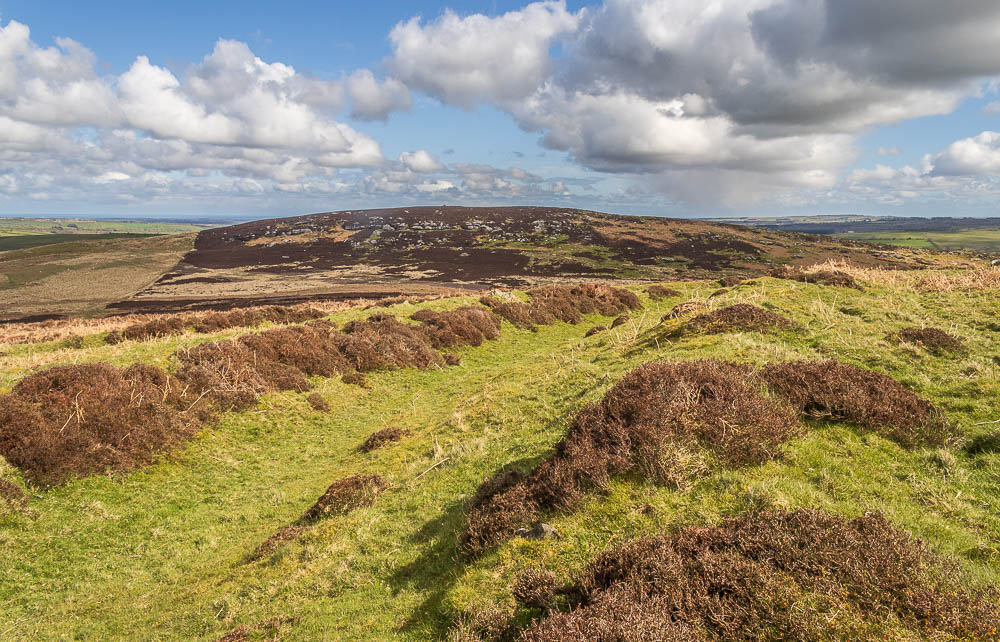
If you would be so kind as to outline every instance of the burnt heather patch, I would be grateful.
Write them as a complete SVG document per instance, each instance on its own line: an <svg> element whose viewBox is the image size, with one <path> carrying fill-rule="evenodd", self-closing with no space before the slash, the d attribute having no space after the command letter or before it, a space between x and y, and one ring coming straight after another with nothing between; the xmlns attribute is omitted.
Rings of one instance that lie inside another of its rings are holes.
<svg viewBox="0 0 1000 642"><path fill-rule="evenodd" d="M471 503L459 548L471 557L511 537L517 528L526 526L544 511L572 509L586 491L605 488L610 477L634 470L659 483L682 488L715 465L734 467L759 464L780 456L782 444L805 431L795 414L850 422L891 439L905 447L940 444L951 434L937 409L889 377L835 361L779 363L759 370L740 364L709 360L692 362L652 363L638 367L610 389L599 403L586 407L573 419L566 437L555 446L555 452L530 472L504 470L481 485ZM765 383L774 396L764 394Z"/></svg>
<svg viewBox="0 0 1000 642"><path fill-rule="evenodd" d="M567 596L571 611L553 612L527 627L520 639L529 641L612 640L887 639L905 632L918 638L947 636L972 640L995 640L1000 632L1000 592L996 587L968 588L957 568L879 515L868 514L851 520L811 510L752 514L723 522L718 527L686 527L676 534L635 540L599 556L569 587L553 588L544 576L516 594L529 609L551 607L556 593Z"/></svg>

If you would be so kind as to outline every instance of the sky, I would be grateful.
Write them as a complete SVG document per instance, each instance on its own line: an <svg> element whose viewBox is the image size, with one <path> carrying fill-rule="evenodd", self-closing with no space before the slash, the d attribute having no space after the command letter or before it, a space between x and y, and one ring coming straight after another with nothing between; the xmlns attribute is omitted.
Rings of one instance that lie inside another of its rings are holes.
<svg viewBox="0 0 1000 642"><path fill-rule="evenodd" d="M1000 216L1000 3L992 0L610 0L599 3L548 1L529 3L476 0L447 2L192 2L150 3L0 0L0 214L260 218L332 210L429 204L484 205L538 204L633 214L687 217L855 214L910 216Z"/></svg>

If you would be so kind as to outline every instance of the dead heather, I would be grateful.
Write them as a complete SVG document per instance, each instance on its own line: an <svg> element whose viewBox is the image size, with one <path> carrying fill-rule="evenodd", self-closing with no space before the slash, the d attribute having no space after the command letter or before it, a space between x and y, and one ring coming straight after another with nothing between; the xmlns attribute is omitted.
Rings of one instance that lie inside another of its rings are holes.
<svg viewBox="0 0 1000 642"><path fill-rule="evenodd" d="M226 312L216 312L197 314L164 315L145 322L130 325L119 331L111 331L106 338L107 343L115 344L125 340L143 341L178 334L188 330L197 333L208 334L235 327L254 327L267 323L282 324L297 323L321 318L328 313L324 310L309 306L266 306L254 308L237 309Z"/></svg>
<svg viewBox="0 0 1000 642"><path fill-rule="evenodd" d="M646 288L646 292L650 298L655 301L678 297L682 296L682 293L674 289L659 285L652 285Z"/></svg>
<svg viewBox="0 0 1000 642"><path fill-rule="evenodd" d="M734 332L771 332L796 328L793 322L781 315L759 307L748 304L736 304L698 315L693 318L677 329L674 334L718 334Z"/></svg>
<svg viewBox="0 0 1000 642"><path fill-rule="evenodd" d="M912 327L902 329L892 334L888 338L894 341L919 345L931 353L937 355L948 353L960 353L964 351L965 347L962 341L956 337L938 328L918 328Z"/></svg>
<svg viewBox="0 0 1000 642"><path fill-rule="evenodd" d="M5 502L8 506L16 508L22 508L27 505L28 501L27 497L23 490L15 483L0 477L0 502Z"/></svg>
<svg viewBox="0 0 1000 642"><path fill-rule="evenodd" d="M497 339L500 335L500 325L496 316L483 307L465 306L457 309L443 312L424 309L411 315L411 319L421 322L424 326L432 347L439 349L460 346L479 346L487 340Z"/></svg>
<svg viewBox="0 0 1000 642"><path fill-rule="evenodd" d="M547 325L560 321L572 324L580 323L584 315L596 313L605 316L617 316L632 310L642 309L641 303L635 294L627 290L604 285L584 284L575 286L546 286L534 288L528 291L531 300L530 304L507 300L494 296L482 297L481 302L497 314L520 328L532 328L537 325Z"/></svg>
<svg viewBox="0 0 1000 642"><path fill-rule="evenodd" d="M942 445L953 432L938 410L928 401L920 397L889 376L835 360L820 361L796 361L771 364L761 371L762 379L775 394L786 400L807 417L848 422L882 435L906 447Z"/></svg>
<svg viewBox="0 0 1000 642"><path fill-rule="evenodd" d="M57 367L23 378L9 393L0 395L0 454L33 481L46 486L62 483L70 478L108 471L128 471L148 463L155 455L181 443L194 434L209 416L202 407L194 407L198 394L181 381L154 367L138 364L125 369L99 363Z"/></svg>
<svg viewBox="0 0 1000 642"><path fill-rule="evenodd" d="M320 519L342 514L358 508L370 506L388 485L380 475L355 475L334 481L312 507L307 510L299 520L298 524L308 524Z"/></svg>
<svg viewBox="0 0 1000 642"><path fill-rule="evenodd" d="M606 332L610 329L606 326L602 325L597 325L588 329L584 336L586 337L590 337L603 332Z"/></svg>
<svg viewBox="0 0 1000 642"><path fill-rule="evenodd" d="M396 427L389 427L371 434L366 439L358 448L359 451L367 453L386 446L394 442L401 440L410 434L409 432Z"/></svg>
<svg viewBox="0 0 1000 642"><path fill-rule="evenodd" d="M846 287L856 289L860 289L858 282L851 274L845 271L831 267L813 266L805 268L788 266L783 266L772 271L769 275L775 278L785 279L814 284L832 286Z"/></svg>
<svg viewBox="0 0 1000 642"><path fill-rule="evenodd" d="M934 554L924 543L893 527L884 517L872 513L850 520L813 510L799 510L791 512L763 512L729 520L715 527L688 526L675 534L634 540L597 557L570 586L554 588L546 577L516 593L530 610L553 605L557 593L568 597L566 612L554 611L531 624L519 638L526 641L615 640L881 639L889 638L995 640L1000 633L1000 591L995 587L970 587L954 565Z"/></svg>
<svg viewBox="0 0 1000 642"><path fill-rule="evenodd" d="M737 466L762 463L779 456L781 444L802 432L793 413L776 400L763 395L750 367L710 360L694 362L654 363L641 366L616 384L599 403L586 408L573 419L566 437L555 446L555 453L526 475L513 471L504 471L482 485L472 502L460 547L471 557L507 538L542 511L571 509L586 491L606 487L610 478L634 469L659 482L680 488L707 468L706 459L715 458L724 465Z"/></svg>
<svg viewBox="0 0 1000 642"><path fill-rule="evenodd" d="M315 392L308 395L306 399L307 403L315 410L322 412L328 412L332 409L329 404L321 394Z"/></svg>

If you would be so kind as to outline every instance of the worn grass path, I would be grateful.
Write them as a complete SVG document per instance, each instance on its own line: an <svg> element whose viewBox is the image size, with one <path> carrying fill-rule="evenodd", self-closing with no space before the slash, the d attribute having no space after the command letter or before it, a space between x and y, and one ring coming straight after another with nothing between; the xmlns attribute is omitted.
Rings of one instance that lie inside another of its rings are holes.
<svg viewBox="0 0 1000 642"><path fill-rule="evenodd" d="M1000 378L992 357L1000 353L1000 326L993 325L995 292L935 293L867 287L864 292L762 278L708 301L717 283L675 284L686 296L652 304L615 331L584 339L584 331L606 318L520 331L505 323L500 340L460 351L462 365L437 371L399 371L372 375L369 390L316 378L317 389L334 407L330 414L313 411L300 393L274 393L249 412L227 415L184 449L141 471L118 477L95 477L34 494L26 511L0 513L0 639L214 639L237 626L284 616L295 619L280 630L285 639L441 639L455 621L479 609L512 604L510 580L523 566L543 566L566 578L607 547L639 534L718 520L754 507L816 507L851 516L875 509L962 563L972 581L1000 581L1000 425L972 425L1000 418ZM967 437L987 446L977 451L957 442L944 449L906 452L891 442L838 425L816 423L805 437L790 444L785 460L739 471L718 470L684 493L636 479L615 479L606 495L591 497L575 514L547 516L563 538L538 542L516 540L468 565L455 552L467 502L480 482L504 466L529 467L548 454L576 410L599 396L628 370L648 360L716 357L755 362L832 356L890 374L941 406ZM668 341L653 327L674 303L696 296L717 306L743 301L772 308L804 326L801 333L698 336ZM337 478L356 473L381 473L392 485L374 506L323 522L262 560L248 563L245 558L261 541L295 519ZM14 348L1 364L0 388L6 388L28 368L75 359L163 362L176 347L213 337L184 337L106 347L89 338L80 354L56 344ZM918 348L886 342L888 332L910 325L934 325L963 338L971 350L960 357L934 357ZM355 449L369 434L388 425L408 429L413 435L392 446L363 455ZM461 299L389 309L402 316L419 307L454 307ZM371 313L351 310L333 317L341 321ZM14 470L2 466L0 476L21 481Z"/></svg>

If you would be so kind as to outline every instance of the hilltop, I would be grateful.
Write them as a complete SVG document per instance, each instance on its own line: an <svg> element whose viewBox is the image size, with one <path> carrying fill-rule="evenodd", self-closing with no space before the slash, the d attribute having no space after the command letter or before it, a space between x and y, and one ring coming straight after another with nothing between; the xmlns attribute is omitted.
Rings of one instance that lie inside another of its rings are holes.
<svg viewBox="0 0 1000 642"><path fill-rule="evenodd" d="M201 231L191 252L151 286L113 307L123 311L162 311L194 307L225 307L237 303L288 302L307 299L442 293L451 290L480 290L495 287L521 287L553 281L653 281L709 278L727 274L749 277L761 275L781 265L812 265L835 257L858 265L903 268L943 264L942 256L900 248L880 247L838 239L684 219L624 216L581 210L539 207L447 207L441 206L333 212L253 222Z"/></svg>

